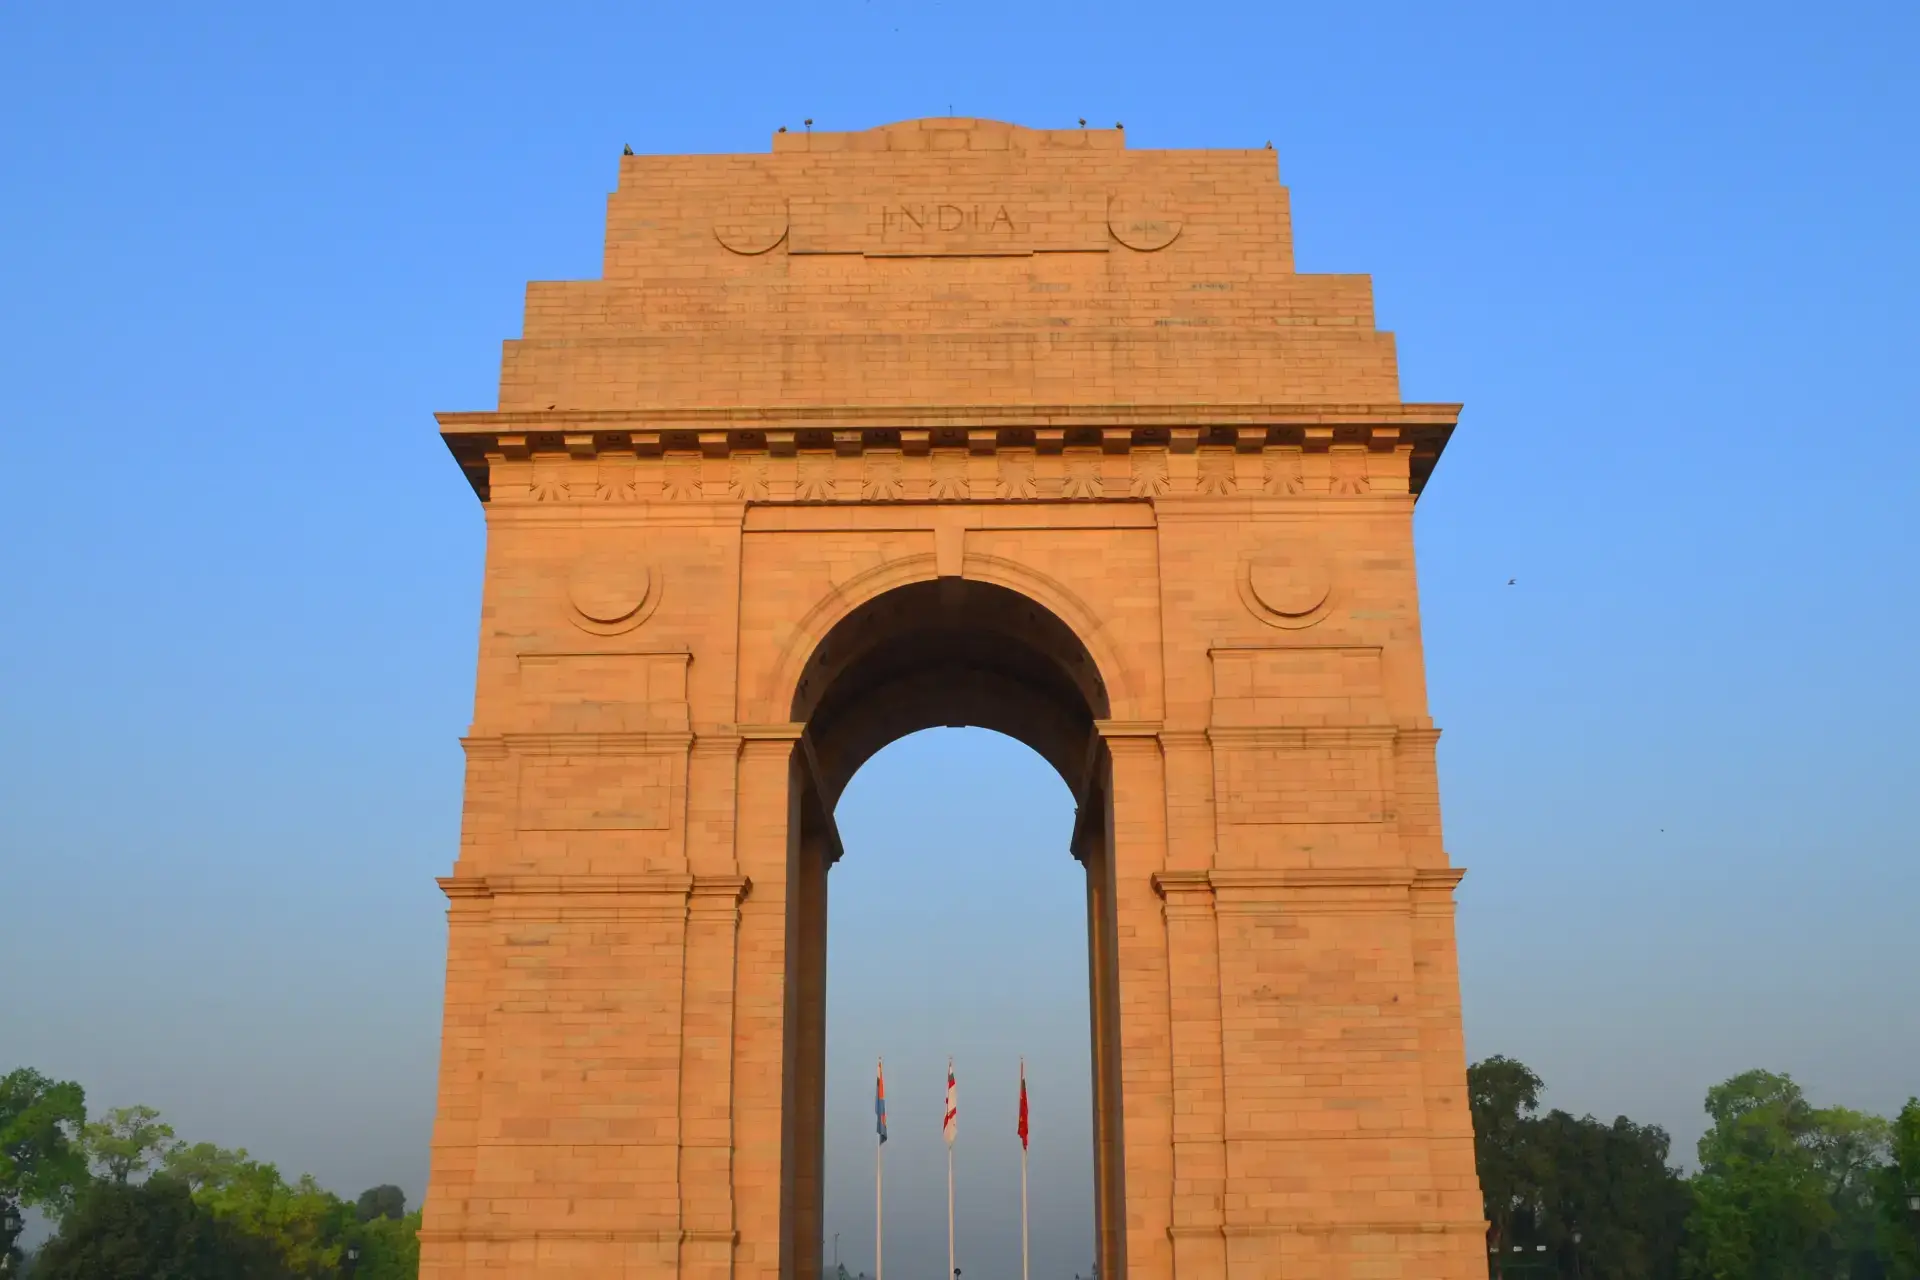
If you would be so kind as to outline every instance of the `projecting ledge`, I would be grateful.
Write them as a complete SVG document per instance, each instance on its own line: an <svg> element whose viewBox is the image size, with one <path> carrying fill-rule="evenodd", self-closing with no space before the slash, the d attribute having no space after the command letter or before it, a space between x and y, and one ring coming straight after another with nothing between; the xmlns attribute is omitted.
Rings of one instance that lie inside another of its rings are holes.
<svg viewBox="0 0 1920 1280"><path fill-rule="evenodd" d="M1347 1235L1394 1235L1464 1233L1484 1235L1488 1224L1477 1219L1458 1220L1334 1221L1267 1223L1228 1223L1221 1230L1227 1237L1263 1237L1294 1234L1324 1236Z"/></svg>
<svg viewBox="0 0 1920 1280"><path fill-rule="evenodd" d="M1219 911L1226 913L1263 913L1326 914L1416 910L1424 913L1434 910L1433 898L1448 897L1465 873L1462 868L1356 867L1329 869L1300 868L1273 870L1165 870L1153 873L1150 880L1156 893L1169 903L1198 894L1211 894Z"/></svg>
<svg viewBox="0 0 1920 1280"><path fill-rule="evenodd" d="M698 876L667 874L631 875L580 874L543 876L533 875L457 876L440 878L436 881L450 900L535 896L662 896L679 897L715 895L743 899L750 890L751 881L741 876Z"/></svg>

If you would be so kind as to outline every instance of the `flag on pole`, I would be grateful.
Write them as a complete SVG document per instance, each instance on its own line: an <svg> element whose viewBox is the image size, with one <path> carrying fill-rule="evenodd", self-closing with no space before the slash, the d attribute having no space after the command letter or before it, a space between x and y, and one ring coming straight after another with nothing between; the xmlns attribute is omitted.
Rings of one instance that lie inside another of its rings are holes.
<svg viewBox="0 0 1920 1280"><path fill-rule="evenodd" d="M943 1123L943 1136L949 1148L954 1144L957 1126L957 1089L952 1061L950 1057L947 1085L946 1105Z"/></svg>
<svg viewBox="0 0 1920 1280"><path fill-rule="evenodd" d="M1021 1163L1021 1234L1022 1280L1030 1280L1028 1177L1029 1110L1024 1068L1024 1056L1019 1059L1019 1099L1017 1131L1022 1146Z"/></svg>
<svg viewBox="0 0 1920 1280"><path fill-rule="evenodd" d="M1022 1058L1020 1068L1018 1120L1017 1131L1024 1151L1028 1148L1029 1132L1029 1115L1028 1098L1024 1075L1024 1061Z"/></svg>
<svg viewBox="0 0 1920 1280"><path fill-rule="evenodd" d="M884 1088L884 1073L883 1060L877 1063L875 1115L878 1143L884 1144L888 1139L887 1118Z"/></svg>

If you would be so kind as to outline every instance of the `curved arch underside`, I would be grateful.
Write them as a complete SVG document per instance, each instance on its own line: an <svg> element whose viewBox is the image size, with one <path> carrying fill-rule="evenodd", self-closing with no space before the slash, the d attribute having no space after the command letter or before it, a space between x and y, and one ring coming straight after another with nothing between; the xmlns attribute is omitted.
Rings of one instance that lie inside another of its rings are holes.
<svg viewBox="0 0 1920 1280"><path fill-rule="evenodd" d="M797 686L792 718L807 725L823 801L831 808L858 767L891 741L929 727L982 727L1004 733L1030 746L1051 764L1076 796L1083 791L1095 740L1094 721L1109 714L1105 683L1086 648L1061 619L1021 594L986 582L946 579L896 588L861 606L833 628L810 659Z"/></svg>
<svg viewBox="0 0 1920 1280"><path fill-rule="evenodd" d="M981 727L1001 732L1029 746L1053 766L1073 796L1078 815L1069 851L1086 872L1095 1141L1095 1193L1100 1255L1110 1268L1119 1260L1126 1216L1121 1128L1116 892L1111 854L1111 759L1095 723L1111 715L1107 681L1085 642L1058 614L1015 589L974 579L945 578L893 587L854 609L827 631L799 674L790 719L805 726L803 746L788 765L796 799L789 835L787 887L786 1078L794 1083L783 1134L784 1246L786 1258L816 1257L823 1225L827 875L840 847L831 814L853 774L878 751L903 736L931 727Z"/></svg>

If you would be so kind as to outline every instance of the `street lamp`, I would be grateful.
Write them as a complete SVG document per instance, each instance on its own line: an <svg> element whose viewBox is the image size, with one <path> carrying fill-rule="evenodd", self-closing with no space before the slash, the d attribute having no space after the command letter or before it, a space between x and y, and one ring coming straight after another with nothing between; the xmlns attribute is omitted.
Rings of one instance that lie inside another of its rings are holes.
<svg viewBox="0 0 1920 1280"><path fill-rule="evenodd" d="M345 1274L348 1280L355 1274L359 1257L359 1250L357 1245L348 1245L345 1254L346 1270Z"/></svg>

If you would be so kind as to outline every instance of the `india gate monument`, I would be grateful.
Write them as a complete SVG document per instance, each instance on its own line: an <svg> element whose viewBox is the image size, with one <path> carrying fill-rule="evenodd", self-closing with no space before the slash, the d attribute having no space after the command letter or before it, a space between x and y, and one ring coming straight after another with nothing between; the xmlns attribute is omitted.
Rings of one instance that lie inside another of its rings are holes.
<svg viewBox="0 0 1920 1280"><path fill-rule="evenodd" d="M815 1280L821 1269L826 940L837 800L860 765L897 738L933 726L981 726L1023 741L1058 770L1078 805L1070 852L1085 867L1098 1261L1102 1280L1480 1280L1486 1248L1465 1086L1452 893L1460 877L1443 846L1416 587L1412 519L1460 406L1401 401L1393 336L1376 329L1368 277L1296 273L1287 194L1272 150L1130 150L1120 129L1035 130L977 119L922 119L859 132L778 133L766 154L624 157L609 204L601 279L529 285L522 337L506 342L497 410L441 414L442 436L485 510L488 534L461 844L451 876L444 1036L421 1254L423 1280Z"/></svg>

